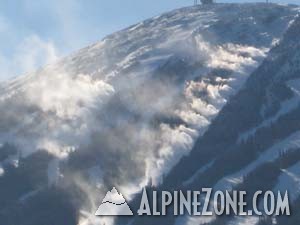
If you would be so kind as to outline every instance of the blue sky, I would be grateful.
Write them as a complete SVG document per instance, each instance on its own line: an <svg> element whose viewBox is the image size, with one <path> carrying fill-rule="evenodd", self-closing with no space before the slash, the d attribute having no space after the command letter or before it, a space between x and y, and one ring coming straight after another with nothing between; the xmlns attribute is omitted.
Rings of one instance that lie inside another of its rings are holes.
<svg viewBox="0 0 300 225"><path fill-rule="evenodd" d="M194 0L85 0L9 0L1 0L0 5L0 81L34 70L43 65L54 61L58 58L103 38L104 36L138 22L144 19L154 16L166 11L185 6L191 5ZM300 0L281 1L281 2L300 3ZM232 0L231 2L242 2L238 0ZM228 2L224 0L221 2Z"/></svg>

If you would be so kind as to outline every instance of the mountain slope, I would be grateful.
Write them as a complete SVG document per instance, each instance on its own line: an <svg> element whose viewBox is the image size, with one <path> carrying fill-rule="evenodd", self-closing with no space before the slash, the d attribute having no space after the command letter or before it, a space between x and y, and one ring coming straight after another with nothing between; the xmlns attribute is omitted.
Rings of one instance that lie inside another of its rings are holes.
<svg viewBox="0 0 300 225"><path fill-rule="evenodd" d="M180 9L146 21L114 34L100 41L34 73L6 83L0 91L0 142L2 151L0 181L4 184L1 188L10 190L0 195L0 220L9 223L17 223L21 221L29 225L54 223L59 225L76 224L79 219L81 224L93 224L91 217L100 203L99 194L103 195L114 185L127 197L136 192L151 179L155 185L160 184L165 174L164 186L178 186L191 177L199 169L199 165L209 164L223 146L231 146L235 141L241 125L237 125L230 130L225 129L229 123L238 117L243 120L245 133L256 121L261 122L261 118L253 112L253 118L245 118L235 111L231 112L231 105L227 106L211 127L211 122L231 97L237 93L250 75L264 60L269 50L282 36L297 13L296 7L267 4L218 4L211 6L201 6ZM252 111L256 112L261 103L266 81L254 82L252 77L246 86L261 86L257 89L262 93L243 92L253 104ZM262 111L267 115L273 115L282 99L286 101L291 94L286 96L286 88L279 85L283 93L268 102ZM64 222L56 211L61 208L68 209L70 221ZM48 201L53 202L47 210L38 206ZM192 149L191 155L183 160L169 173L183 155L188 155ZM232 101L245 101L245 97L235 97ZM57 214L51 221L46 221L53 213ZM175 180L174 175L178 169L181 171ZM206 131L203 139L197 139ZM270 92L277 86L270 86ZM215 179L222 178L216 174ZM20 216L14 218L15 212ZM190 184L196 184L192 179ZM211 144L211 148L204 149Z"/></svg>
<svg viewBox="0 0 300 225"><path fill-rule="evenodd" d="M299 218L299 202L300 196L297 184L299 180L300 145L299 141L300 119L300 100L299 96L300 60L299 42L300 34L300 17L298 17L290 27L279 44L273 47L264 61L251 75L243 87L229 102L221 111L204 135L198 139L189 156L184 157L165 178L162 189L183 187L189 190L193 189L197 190L201 187L214 187L214 190L247 190L249 196L257 190L289 190L290 197L294 214L290 217L280 217L260 218L256 216L248 217L226 217L212 218L199 217L191 218L187 217L175 219L170 217L160 219L154 223L165 224L216 224L252 225L261 224L274 224L274 220L278 224L286 224L293 220L295 225ZM138 220L135 224L151 224L151 218ZM203 165L210 165L204 169L203 169Z"/></svg>

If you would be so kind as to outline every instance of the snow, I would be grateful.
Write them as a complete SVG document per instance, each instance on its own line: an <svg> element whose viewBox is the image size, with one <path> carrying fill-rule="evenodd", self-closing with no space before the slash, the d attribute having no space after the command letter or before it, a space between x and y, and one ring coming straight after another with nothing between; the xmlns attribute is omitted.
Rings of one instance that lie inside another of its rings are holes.
<svg viewBox="0 0 300 225"><path fill-rule="evenodd" d="M4 175L5 171L3 167L6 165L14 166L16 169L19 165L19 155L17 154L12 154L14 155L10 155L5 159L6 160L0 161L0 177Z"/></svg>
<svg viewBox="0 0 300 225"><path fill-rule="evenodd" d="M274 39L279 39L297 12L290 6L246 4L217 4L213 7L192 7L176 10L145 21L111 35L102 40L34 73L7 82L0 91L0 124L6 126L0 128L0 142L10 141L21 147L24 157L39 149L45 149L60 160L65 160L75 151L90 149L99 154L107 168L100 164L102 174L91 179L100 180L114 168L118 168L121 174L112 178L111 182L119 183L122 188L130 187L128 194L137 190L151 178L156 185L160 183L163 176L185 155L189 154L196 139L206 131L212 121L227 102L242 86L250 74L264 59ZM57 161L49 166L48 176L50 184L57 182ZM279 14L270 25L262 23L262 18L275 12ZM121 155L128 160L120 165L116 162L108 161L112 155ZM183 70L176 74L178 62L184 62ZM175 123L162 120L159 118L177 118ZM225 76L219 73L219 69L229 71ZM180 82L175 83L172 76L174 72ZM135 168L137 177L133 178L131 168ZM106 143L103 150L99 143L99 140ZM90 181L87 185L100 185ZM110 101L118 98L117 104ZM247 24L247 33L243 30ZM169 70L163 71L164 66Z"/></svg>
<svg viewBox="0 0 300 225"><path fill-rule="evenodd" d="M201 168L197 170L190 178L183 182L183 185L186 186L193 183L193 182L196 178L202 174L214 164L215 160L212 160L211 162L201 167L199 167Z"/></svg>
<svg viewBox="0 0 300 225"><path fill-rule="evenodd" d="M287 83L288 85L292 90L295 94L295 96L299 98L300 94L300 79L296 79L292 80L289 80Z"/></svg>
<svg viewBox="0 0 300 225"><path fill-rule="evenodd" d="M237 216L229 222L228 225L254 225L258 224L259 220L259 218L255 216Z"/></svg>
<svg viewBox="0 0 300 225"><path fill-rule="evenodd" d="M300 195L300 162L299 162L294 165L286 169L283 169L281 175L279 176L277 185L275 186L273 190L274 192L281 191L281 193L285 193L287 191L288 193L290 202L295 202L293 201L297 200Z"/></svg>
<svg viewBox="0 0 300 225"><path fill-rule="evenodd" d="M41 191L41 189L36 189L38 190L34 190L30 191L27 193L23 195L19 198L19 201L22 203L24 203L28 200L33 197Z"/></svg>
<svg viewBox="0 0 300 225"><path fill-rule="evenodd" d="M48 184L49 186L56 185L57 185L60 177L61 176L59 166L59 161L58 159L54 159L49 163L48 168L48 172L47 170L48 178Z"/></svg>
<svg viewBox="0 0 300 225"><path fill-rule="evenodd" d="M103 185L103 173L100 167L101 166L95 166L89 169L88 170L88 174L90 182L98 188L101 188Z"/></svg>
<svg viewBox="0 0 300 225"><path fill-rule="evenodd" d="M176 219L175 225L201 225L208 224L214 220L215 220L215 217L211 216L181 216Z"/></svg>
<svg viewBox="0 0 300 225"><path fill-rule="evenodd" d="M242 182L244 176L255 170L257 167L269 161L273 161L278 157L280 152L283 150L287 150L296 149L300 147L300 132L295 132L285 139L274 145L259 156L259 158L252 162L244 168L235 173L232 174L225 177L218 181L216 185L214 187L215 190L232 190L234 187Z"/></svg>
<svg viewBox="0 0 300 225"><path fill-rule="evenodd" d="M5 171L0 162L0 177L2 177L4 175Z"/></svg>
<svg viewBox="0 0 300 225"><path fill-rule="evenodd" d="M167 173L172 167L183 155L188 154L193 145L195 139L204 133L211 122L233 94L237 92L249 75L260 63L264 59L273 39L279 38L293 16L290 10L286 8L276 29L271 29L262 25L251 23L249 27L249 34L262 30L269 35L262 35L255 43L252 39L234 40L239 35L241 27L235 22L243 19L259 20L260 14L252 15L254 5L224 5L208 8L187 8L171 12L143 22L129 29L118 32L93 45L79 51L53 65L49 65L37 72L9 82L0 98L2 103L17 101L13 106L19 107L18 96L24 96L21 100L26 110L22 116L22 120L14 122L10 128L0 135L0 140L9 138L14 139L16 143L24 149L23 155L31 154L33 150L38 148L45 149L60 158L64 158L80 145L88 143L92 130L105 130L107 125L106 118L100 118L100 122L95 114L101 111L105 113L105 103L116 94L124 95L123 103L146 117L161 113L171 116L176 115L187 124L174 127L167 124L161 124L158 130L149 130L145 124L149 118L139 124L132 124L134 130L145 129L144 133L160 133L159 137L166 137L169 133L182 134L181 143L170 141L166 138L154 141L159 143L148 150L145 158L151 161L147 174L158 182L163 173ZM172 59L187 60L191 66L195 63L202 63L194 71L183 74L186 83L179 86L164 86L151 80L152 74L161 66ZM215 28L216 24L222 24L222 20L232 24L232 30L221 35L219 30ZM211 82L211 73L216 69L229 70L229 77L222 77L214 72L215 79ZM132 133L141 143L145 143L152 134L141 137L136 133ZM28 106L38 107L39 111L32 113L26 113ZM140 85L146 83L145 94L141 94ZM34 122L41 117L45 119L40 124ZM138 93L128 93L127 89L131 90L136 89ZM228 13L228 7L237 9ZM178 98L178 94L183 94L183 99ZM154 157L150 152L154 152L159 158ZM209 33L214 38L206 38ZM141 150L134 148L133 152Z"/></svg>
<svg viewBox="0 0 300 225"><path fill-rule="evenodd" d="M291 80L287 82L288 87L293 91L294 95L293 97L289 99L284 101L280 103L280 108L277 113L273 116L265 120L257 126L245 132L239 136L238 143L245 141L250 137L254 135L258 129L270 126L271 124L275 122L281 117L295 109L299 106L300 102L300 79L294 79L296 80Z"/></svg>

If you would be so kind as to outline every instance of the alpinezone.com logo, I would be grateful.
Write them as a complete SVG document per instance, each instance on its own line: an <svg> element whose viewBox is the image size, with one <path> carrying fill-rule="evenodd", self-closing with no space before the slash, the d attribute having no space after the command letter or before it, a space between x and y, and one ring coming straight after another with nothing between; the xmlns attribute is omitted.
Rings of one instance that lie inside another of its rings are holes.
<svg viewBox="0 0 300 225"><path fill-rule="evenodd" d="M291 214L288 191L284 193L278 192L277 193L270 191L256 191L252 196L248 196L246 191L215 191L211 188L203 188L198 191L158 191L152 190L150 191L144 188L141 196L139 210L134 214L140 216L165 216L171 213L174 216L184 215L201 216L208 216L217 215L215 216L229 215L248 216L255 215L259 216L264 215L274 215L278 216ZM129 216L134 215L123 196L114 188L107 193L95 215L100 216Z"/></svg>

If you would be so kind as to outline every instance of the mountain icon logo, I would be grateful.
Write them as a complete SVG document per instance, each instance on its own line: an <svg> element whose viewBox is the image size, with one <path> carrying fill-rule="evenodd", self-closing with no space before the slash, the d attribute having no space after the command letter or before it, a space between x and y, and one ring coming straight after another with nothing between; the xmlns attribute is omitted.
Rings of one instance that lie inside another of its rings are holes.
<svg viewBox="0 0 300 225"><path fill-rule="evenodd" d="M97 216L132 216L133 214L122 194L119 194L119 193L115 187L110 191L108 191L106 195L98 209L95 214Z"/></svg>

